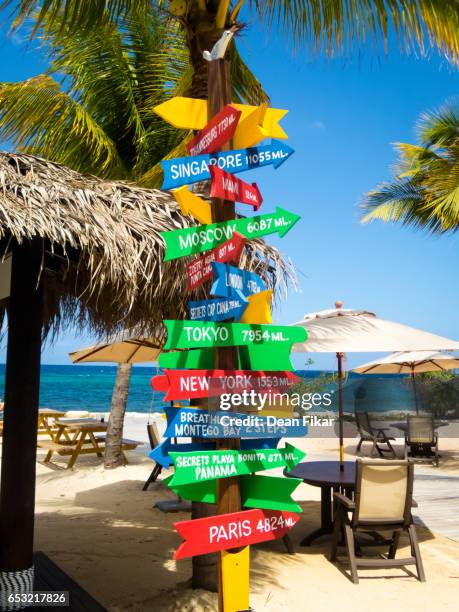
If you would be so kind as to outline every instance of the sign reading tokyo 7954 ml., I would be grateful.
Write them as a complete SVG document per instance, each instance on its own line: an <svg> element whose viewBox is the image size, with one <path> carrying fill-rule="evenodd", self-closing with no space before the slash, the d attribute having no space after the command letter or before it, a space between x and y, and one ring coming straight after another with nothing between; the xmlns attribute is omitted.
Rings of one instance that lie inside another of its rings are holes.
<svg viewBox="0 0 459 612"><path fill-rule="evenodd" d="M207 225L176 230L160 233L166 244L166 253L163 261L171 260L190 255L200 253L210 250L232 237L236 231L248 239L252 239L275 233L282 237L300 220L300 216L278 207L274 213L216 223Z"/></svg>
<svg viewBox="0 0 459 612"><path fill-rule="evenodd" d="M250 184L215 166L210 166L210 171L212 179L211 188L211 197L214 197L250 205L257 211L261 206L263 199L256 183Z"/></svg>
<svg viewBox="0 0 459 612"><path fill-rule="evenodd" d="M306 341L308 337L307 331L303 327L289 326L263 325L253 325L237 323L229 323L197 322L175 320L163 320L169 334L164 349L177 349L196 348L258 345L267 343L292 344Z"/></svg>
<svg viewBox="0 0 459 612"><path fill-rule="evenodd" d="M284 143L274 140L268 145L260 146L237 150L220 152L192 157L186 157L160 161L164 174L162 189L173 189L184 185L188 185L211 178L209 167L215 165L233 174L264 166L271 165L276 169L294 153L293 149Z"/></svg>
<svg viewBox="0 0 459 612"><path fill-rule="evenodd" d="M236 129L239 119L241 115L241 111L236 109L230 105L226 105L218 114L214 116L208 124L188 143L187 149L191 156L216 152L227 142L231 139Z"/></svg>
<svg viewBox="0 0 459 612"><path fill-rule="evenodd" d="M290 512L271 510L252 509L238 512L180 522L173 525L185 541L179 546L174 555L174 559L180 559L197 555L212 553L221 550L229 549L281 538L300 520L300 515Z"/></svg>

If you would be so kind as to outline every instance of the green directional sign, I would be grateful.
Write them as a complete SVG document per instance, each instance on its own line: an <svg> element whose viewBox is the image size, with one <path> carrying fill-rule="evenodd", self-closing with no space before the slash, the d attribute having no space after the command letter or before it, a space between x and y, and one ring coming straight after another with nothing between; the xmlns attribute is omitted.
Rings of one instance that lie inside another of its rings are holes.
<svg viewBox="0 0 459 612"><path fill-rule="evenodd" d="M161 233L166 245L166 250L164 261L175 259L189 255L201 253L214 248L232 238L233 234L237 232L249 239L253 239L270 234L278 233L281 238L290 230L301 217L281 208L276 208L276 212L252 217L170 231Z"/></svg>
<svg viewBox="0 0 459 612"><path fill-rule="evenodd" d="M289 511L296 512L302 512L302 508L291 499L291 493L304 481L296 478L274 477L258 475L246 475L239 478L241 494L241 503L242 507ZM183 485L171 485L172 475L163 481L178 495L182 498L191 501L215 504L217 499L217 480L212 480Z"/></svg>
<svg viewBox="0 0 459 612"><path fill-rule="evenodd" d="M263 325L236 323L164 320L168 333L168 337L164 349L173 349L223 347L276 344L286 344L290 346L295 343L307 341L308 333L303 327L289 326Z"/></svg>
<svg viewBox="0 0 459 612"><path fill-rule="evenodd" d="M209 480L249 474L278 467L286 467L290 470L298 464L304 457L305 453L290 444L286 443L285 449L234 450L222 450L198 451L183 453L170 451L169 455L174 463L175 471L169 486L197 483Z"/></svg>
<svg viewBox="0 0 459 612"><path fill-rule="evenodd" d="M239 360L238 369L253 370L275 371L280 370L294 370L290 360L290 346L285 344L260 344L262 345L242 346L238 348L238 358ZM196 349L194 350L162 352L159 356L159 365L165 369L213 369L215 365L215 354L214 349Z"/></svg>

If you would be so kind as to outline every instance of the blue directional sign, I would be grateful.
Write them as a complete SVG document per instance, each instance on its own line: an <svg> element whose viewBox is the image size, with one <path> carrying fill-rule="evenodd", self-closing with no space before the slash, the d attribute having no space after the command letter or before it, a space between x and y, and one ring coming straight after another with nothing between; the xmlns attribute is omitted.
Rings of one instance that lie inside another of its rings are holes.
<svg viewBox="0 0 459 612"><path fill-rule="evenodd" d="M266 290L263 280L256 274L224 263L212 262L211 264L214 277L214 281L210 293L215 296L226 297L249 296Z"/></svg>
<svg viewBox="0 0 459 612"><path fill-rule="evenodd" d="M272 140L271 144L242 149L168 160L160 161L164 174L162 189L171 189L205 180L210 179L209 165L213 164L228 172L234 174L264 166L271 165L276 169L294 153L293 149L281 141Z"/></svg>
<svg viewBox="0 0 459 612"><path fill-rule="evenodd" d="M301 418L280 418L272 416L260 416L256 413L246 414L222 411L210 412L201 409L187 408L177 408L165 407L165 411L168 425L164 434L165 438L182 437L213 438L263 438L302 437L307 435L308 428Z"/></svg>
<svg viewBox="0 0 459 612"><path fill-rule="evenodd" d="M183 453L197 451L206 451L216 449L216 442L196 443L189 443L173 444L170 439L166 439L149 453L149 457L167 469L173 464L168 452ZM276 449L281 438L269 438L267 439L249 439L241 440L240 446L241 450L266 449Z"/></svg>
<svg viewBox="0 0 459 612"><path fill-rule="evenodd" d="M220 322L232 319L238 322L242 316L249 302L242 296L236 296L238 297L221 298L199 301L192 301L188 302L190 320L195 321L209 321Z"/></svg>

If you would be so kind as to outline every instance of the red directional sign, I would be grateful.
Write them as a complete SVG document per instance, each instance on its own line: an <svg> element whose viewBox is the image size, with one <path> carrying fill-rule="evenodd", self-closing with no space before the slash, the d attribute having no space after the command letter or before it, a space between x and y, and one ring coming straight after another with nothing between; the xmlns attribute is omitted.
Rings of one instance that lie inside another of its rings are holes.
<svg viewBox="0 0 459 612"><path fill-rule="evenodd" d="M254 210L258 210L263 202L263 199L256 183L250 184L240 179L216 166L211 165L209 168L211 175L211 197L220 198L227 200L248 204L253 206Z"/></svg>
<svg viewBox="0 0 459 612"><path fill-rule="evenodd" d="M208 517L175 523L175 528L185 541L176 550L173 558L178 559L200 555L281 538L299 521L301 515L286 511L253 509L239 512Z"/></svg>
<svg viewBox="0 0 459 612"><path fill-rule="evenodd" d="M230 105L226 105L218 114L214 116L210 122L188 143L187 148L190 155L194 156L204 154L212 153L220 150L223 145L231 139L237 127L241 112Z"/></svg>
<svg viewBox="0 0 459 612"><path fill-rule="evenodd" d="M214 276L211 265L213 261L224 263L231 261L238 263L246 238L240 234L234 232L231 239L212 250L201 256L196 258L187 265L188 291L195 289Z"/></svg>
<svg viewBox="0 0 459 612"><path fill-rule="evenodd" d="M290 387L300 381L299 377L288 371L275 371L271 372L244 370L216 370L195 370L191 371L181 370L165 370L165 374L156 376L151 379L151 383L154 390L166 393L164 401L201 398L213 396L218 396L222 393L239 393L246 390L283 393Z"/></svg>

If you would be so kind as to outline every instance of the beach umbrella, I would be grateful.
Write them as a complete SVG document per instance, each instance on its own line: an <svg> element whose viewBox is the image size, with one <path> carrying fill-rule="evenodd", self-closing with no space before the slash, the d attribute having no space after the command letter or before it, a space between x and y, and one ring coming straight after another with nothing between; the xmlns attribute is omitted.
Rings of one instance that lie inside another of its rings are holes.
<svg viewBox="0 0 459 612"><path fill-rule="evenodd" d="M405 325L380 318L371 312L363 310L343 309L342 302L336 301L334 309L325 310L306 314L303 319L292 325L305 327L308 332L308 340L301 343L294 344L292 348L293 352L335 352L337 357L340 460L340 466L343 470L344 458L343 426L344 422L343 409L343 359L346 352L428 351L459 350L459 342Z"/></svg>
<svg viewBox="0 0 459 612"><path fill-rule="evenodd" d="M157 340L151 337L138 336L134 333L126 331L112 337L108 340L91 346L79 349L70 353L69 354L72 363L104 362L132 364L137 363L141 363L156 362L161 351L161 343Z"/></svg>
<svg viewBox="0 0 459 612"><path fill-rule="evenodd" d="M448 353L432 351L413 351L409 352L397 352L354 368L353 372L364 374L410 374L412 381L416 411L418 414L418 401L415 378L416 373L441 371L445 371L459 369L459 358Z"/></svg>

